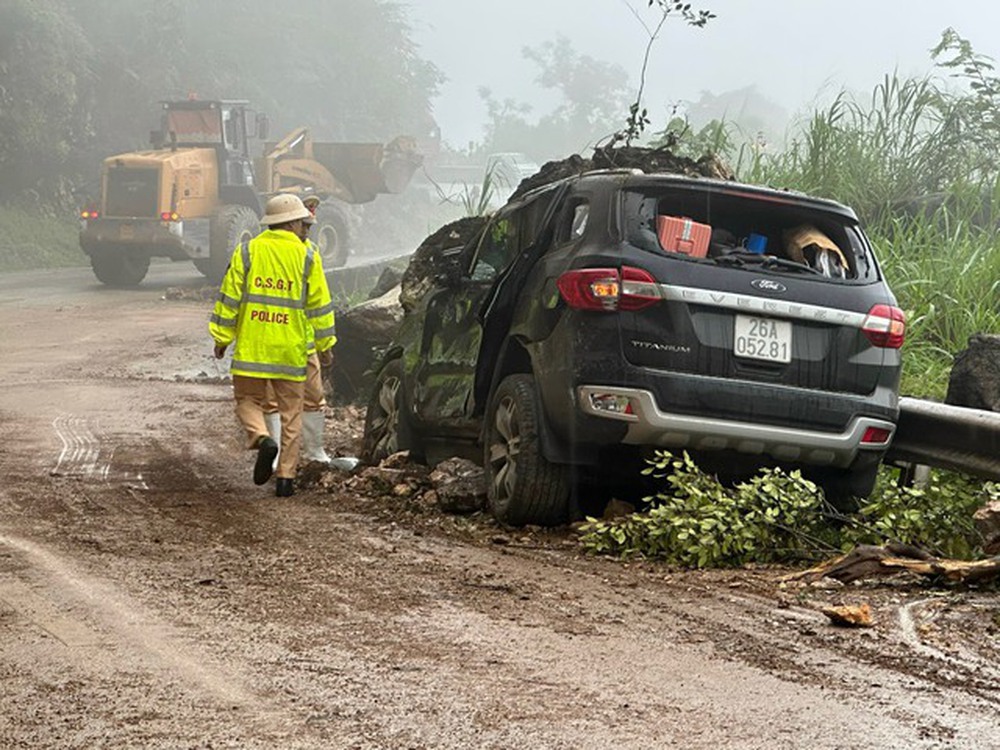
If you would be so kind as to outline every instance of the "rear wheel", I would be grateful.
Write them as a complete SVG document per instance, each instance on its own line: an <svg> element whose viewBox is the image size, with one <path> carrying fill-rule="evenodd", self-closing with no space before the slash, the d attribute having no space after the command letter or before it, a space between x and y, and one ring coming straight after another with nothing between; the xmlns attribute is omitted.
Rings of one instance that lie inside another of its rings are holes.
<svg viewBox="0 0 1000 750"><path fill-rule="evenodd" d="M212 220L210 228L210 253L208 258L194 259L195 267L213 283L219 283L227 270L232 254L236 247L256 236L260 231L259 219L256 213L248 207L240 205L230 205L222 208Z"/></svg>
<svg viewBox="0 0 1000 750"><path fill-rule="evenodd" d="M484 465L487 482L487 503L494 517L501 523L512 526L531 524L552 526L567 522L569 512L569 473L566 467L550 463L542 454L539 433L539 416L533 376L516 374L507 377L499 384L487 410L484 446Z"/></svg>
<svg viewBox="0 0 1000 750"><path fill-rule="evenodd" d="M856 460L854 465L847 469L830 469L816 476L814 480L821 488L827 501L837 510L843 513L857 512L863 502L873 491L876 481L880 462L864 456L864 460Z"/></svg>
<svg viewBox="0 0 1000 750"><path fill-rule="evenodd" d="M104 250L95 252L90 256L92 268L97 279L108 286L125 288L138 286L146 276L151 261L148 256L127 251L117 250Z"/></svg>
<svg viewBox="0 0 1000 750"><path fill-rule="evenodd" d="M315 227L313 231L313 238L326 269L337 268L346 265L354 241L356 220L349 205L334 200L321 203L317 210Z"/></svg>

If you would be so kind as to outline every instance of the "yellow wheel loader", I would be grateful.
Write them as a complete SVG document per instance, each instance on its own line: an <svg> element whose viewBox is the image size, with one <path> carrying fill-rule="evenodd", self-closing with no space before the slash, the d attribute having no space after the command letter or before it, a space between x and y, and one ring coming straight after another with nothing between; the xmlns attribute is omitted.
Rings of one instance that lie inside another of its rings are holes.
<svg viewBox="0 0 1000 750"><path fill-rule="evenodd" d="M220 281L235 247L260 232L259 220L266 198L281 191L321 198L312 238L319 247L326 269L345 265L360 221L356 206L372 201L380 193L400 193L422 161L411 138L399 137L387 144L314 142L307 127L298 128L279 141L265 144L262 157L252 157L249 144L252 138L267 139L268 118L249 109L246 100L187 100L163 102L161 129L150 134L151 149L110 156L103 161L99 202L81 212L80 245L89 257L97 279L110 286L136 286L145 278L152 256L191 261L212 282Z"/></svg>

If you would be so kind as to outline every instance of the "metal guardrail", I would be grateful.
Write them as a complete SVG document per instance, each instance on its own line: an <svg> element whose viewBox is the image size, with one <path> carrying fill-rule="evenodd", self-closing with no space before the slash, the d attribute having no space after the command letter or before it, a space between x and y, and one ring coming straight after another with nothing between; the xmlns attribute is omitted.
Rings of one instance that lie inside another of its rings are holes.
<svg viewBox="0 0 1000 750"><path fill-rule="evenodd" d="M330 291L335 302L345 303L363 301L366 296L375 285L380 275L385 268L391 265L399 265L409 257L409 253L397 253L371 259L362 258L353 260L347 266L331 269L324 268Z"/></svg>
<svg viewBox="0 0 1000 750"><path fill-rule="evenodd" d="M885 463L918 464L960 472L1000 482L1000 412L995 412L956 406L925 400L903 397L900 401L900 416L895 437L885 457Z"/></svg>

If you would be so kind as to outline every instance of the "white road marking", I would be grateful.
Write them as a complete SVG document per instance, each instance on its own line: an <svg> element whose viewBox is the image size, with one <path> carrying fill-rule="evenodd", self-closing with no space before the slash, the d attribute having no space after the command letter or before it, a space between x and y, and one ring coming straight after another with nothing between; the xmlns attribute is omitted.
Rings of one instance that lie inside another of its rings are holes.
<svg viewBox="0 0 1000 750"><path fill-rule="evenodd" d="M116 449L114 445L102 445L101 440L94 434L87 419L72 415L62 415L53 420L52 426L63 445L50 474L56 476L71 476L97 479L103 482L109 482L112 475L111 466ZM141 473L121 475L121 480L143 490L149 489L143 478Z"/></svg>

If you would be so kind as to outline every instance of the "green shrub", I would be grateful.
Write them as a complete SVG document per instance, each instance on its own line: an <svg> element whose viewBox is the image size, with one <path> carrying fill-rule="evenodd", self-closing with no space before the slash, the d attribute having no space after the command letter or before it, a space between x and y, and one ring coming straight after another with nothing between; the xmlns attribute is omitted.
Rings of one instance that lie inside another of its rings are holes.
<svg viewBox="0 0 1000 750"><path fill-rule="evenodd" d="M748 481L729 488L701 470L686 452L679 458L665 451L657 451L644 473L664 480L665 489L647 500L651 508L614 520L587 519L580 529L580 543L587 552L624 557L644 557L692 568L733 566L749 563L785 562L823 556L861 544L880 544L891 541L908 543L945 557L968 558L978 554L980 540L972 522L972 513L988 499L1000 498L998 486L947 472L932 472L929 483L921 489L897 487L893 482L894 471L884 467L872 498L857 514L847 517L834 513L815 484L803 478L799 472L766 467Z"/></svg>
<svg viewBox="0 0 1000 750"><path fill-rule="evenodd" d="M822 520L827 511L820 491L797 471L787 473L779 469L765 469L746 483L727 490L713 477L703 472L686 453L677 458L665 451L658 451L645 473L664 479L669 488L649 499L653 507L646 512L632 514L621 520L605 521L589 518L582 529L581 544L591 552L626 556L636 555L660 559L687 567L712 567L787 559L815 546L814 535L823 533Z"/></svg>
<svg viewBox="0 0 1000 750"><path fill-rule="evenodd" d="M858 513L854 523L842 531L843 545L876 544L889 540L915 545L943 557L967 559L977 555L982 540L974 525L973 514L985 501L1000 499L1000 491L996 484L948 472L932 472L925 487L900 487L890 481L890 471L880 475L878 484L870 500Z"/></svg>

